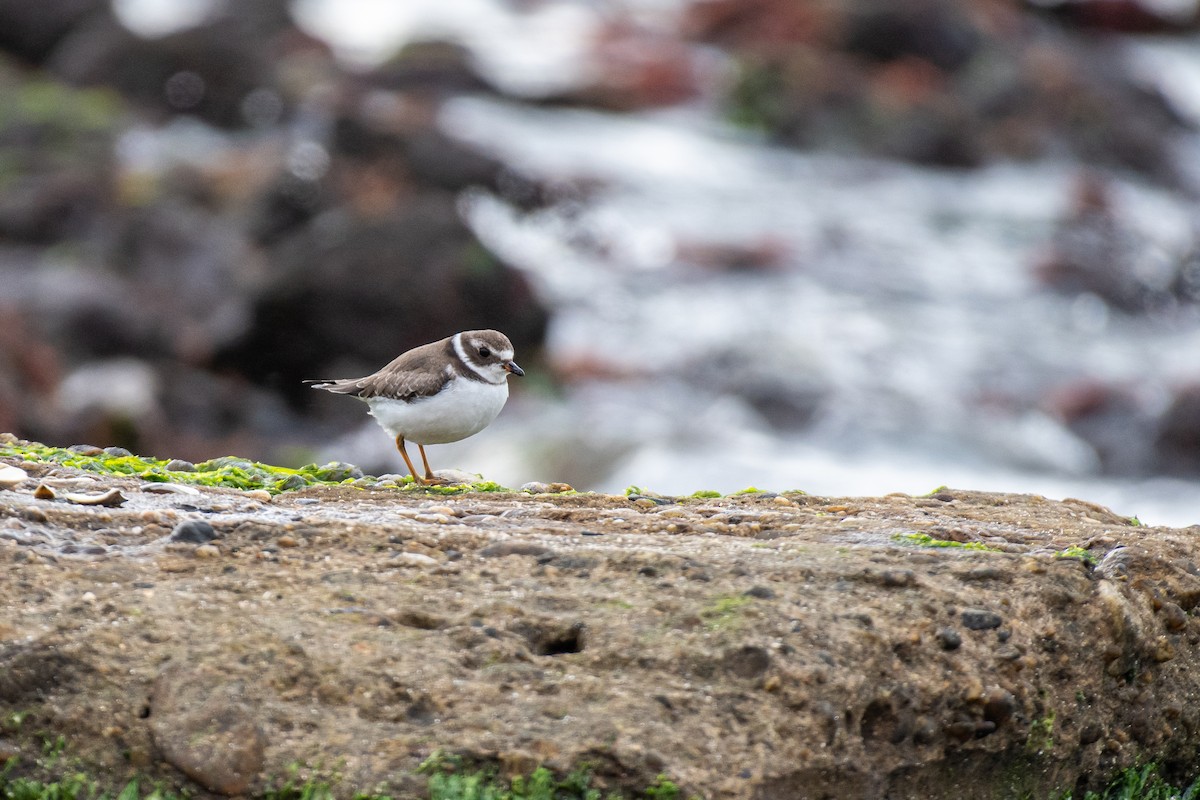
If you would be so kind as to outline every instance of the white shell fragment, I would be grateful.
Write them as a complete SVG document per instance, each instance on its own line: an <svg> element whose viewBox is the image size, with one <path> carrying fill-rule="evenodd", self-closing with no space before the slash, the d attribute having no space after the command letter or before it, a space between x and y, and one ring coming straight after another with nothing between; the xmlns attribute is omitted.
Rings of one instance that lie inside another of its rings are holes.
<svg viewBox="0 0 1200 800"><path fill-rule="evenodd" d="M122 505L128 500L118 488L113 488L104 493L98 494L67 493L62 496L69 502L82 505L118 506Z"/></svg>
<svg viewBox="0 0 1200 800"><path fill-rule="evenodd" d="M0 464L0 489L10 489L28 478L28 474L23 470L15 466Z"/></svg>
<svg viewBox="0 0 1200 800"><path fill-rule="evenodd" d="M149 493L162 494L177 494L199 496L201 491L193 487L181 484L156 482L147 482L139 487L141 491Z"/></svg>

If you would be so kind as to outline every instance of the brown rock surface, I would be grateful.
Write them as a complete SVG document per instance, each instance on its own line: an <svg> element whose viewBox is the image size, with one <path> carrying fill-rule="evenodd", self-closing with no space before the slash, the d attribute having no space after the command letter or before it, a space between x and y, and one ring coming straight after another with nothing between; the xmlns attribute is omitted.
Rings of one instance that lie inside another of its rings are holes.
<svg viewBox="0 0 1200 800"><path fill-rule="evenodd" d="M0 715L31 711L20 730L0 732L0 745L26 754L19 769L33 772L42 734L67 736L69 753L117 786L133 773L221 792L257 791L293 764L337 765L346 789L413 786L413 770L438 748L516 770L542 763L563 772L588 761L607 787L638 790L666 772L689 793L711 798L959 797L965 784L979 797L1045 796L1074 786L1098 786L1116 770L1136 763L1195 764L1200 740L1200 630L1190 622L1200 598L1196 530L1145 528L1088 502L950 490L929 497L823 498L789 493L643 503L622 496L493 494L442 496L343 487L310 489L272 499L219 488L192 495L141 491L135 480L102 478L88 490L118 486L131 499L121 508L82 507L34 499L30 482L0 495ZM242 730L243 760L212 773L195 767L230 730ZM169 541L172 528L191 518L209 522L216 535L201 558L195 544ZM979 543L990 549L919 546L920 541Z"/></svg>

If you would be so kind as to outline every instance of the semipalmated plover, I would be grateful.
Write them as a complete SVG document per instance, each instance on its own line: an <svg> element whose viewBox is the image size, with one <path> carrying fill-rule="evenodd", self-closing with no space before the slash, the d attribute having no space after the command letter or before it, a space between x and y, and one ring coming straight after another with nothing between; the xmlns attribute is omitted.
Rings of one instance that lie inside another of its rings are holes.
<svg viewBox="0 0 1200 800"><path fill-rule="evenodd" d="M476 434L493 421L508 399L508 375L524 376L524 372L513 360L514 348L506 335L494 330L472 330L458 333L447 338L409 350L372 375L356 379L304 381L315 388L355 396L366 402L381 427L391 436L416 482L429 485L441 482L431 471L423 445L454 442ZM405 448L405 440L418 444L425 470L424 479L419 476Z"/></svg>

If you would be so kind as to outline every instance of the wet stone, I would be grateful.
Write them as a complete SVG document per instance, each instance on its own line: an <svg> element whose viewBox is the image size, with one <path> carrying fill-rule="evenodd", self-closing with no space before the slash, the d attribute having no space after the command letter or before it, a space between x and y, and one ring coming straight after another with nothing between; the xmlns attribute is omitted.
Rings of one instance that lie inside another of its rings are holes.
<svg viewBox="0 0 1200 800"><path fill-rule="evenodd" d="M217 537L212 525L202 520L186 520L176 525L169 537L169 541L198 544L206 544Z"/></svg>
<svg viewBox="0 0 1200 800"><path fill-rule="evenodd" d="M1000 627L1003 621L1001 616L993 612L982 609L964 609L961 614L962 625L970 630L986 630Z"/></svg>
<svg viewBox="0 0 1200 800"><path fill-rule="evenodd" d="M958 649L962 643L961 635L957 631L952 628L942 628L934 635L943 650L950 651Z"/></svg>

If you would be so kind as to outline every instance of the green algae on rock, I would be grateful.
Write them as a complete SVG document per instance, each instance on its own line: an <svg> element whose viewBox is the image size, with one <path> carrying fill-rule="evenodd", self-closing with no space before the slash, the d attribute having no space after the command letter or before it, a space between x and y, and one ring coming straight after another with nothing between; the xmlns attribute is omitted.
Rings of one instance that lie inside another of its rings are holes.
<svg viewBox="0 0 1200 800"><path fill-rule="evenodd" d="M0 439L0 457L41 464L51 464L103 474L137 477L146 481L232 488L243 490L265 490L274 495L315 486L354 485L365 479L375 481L374 487L389 488L363 473L357 466L334 461L324 465L310 464L295 468L271 465L233 456L226 456L192 465L187 469L169 469L174 460L123 454L89 447L61 448L18 439L9 434ZM494 482L484 481L444 486L418 486L408 476L394 485L397 489L447 495L468 492L506 492L510 490Z"/></svg>
<svg viewBox="0 0 1200 800"><path fill-rule="evenodd" d="M892 536L893 540L913 544L920 547L947 548L959 548L968 550L992 552L1003 552L998 548L992 547L979 542L962 542L939 539L923 533L903 533Z"/></svg>

